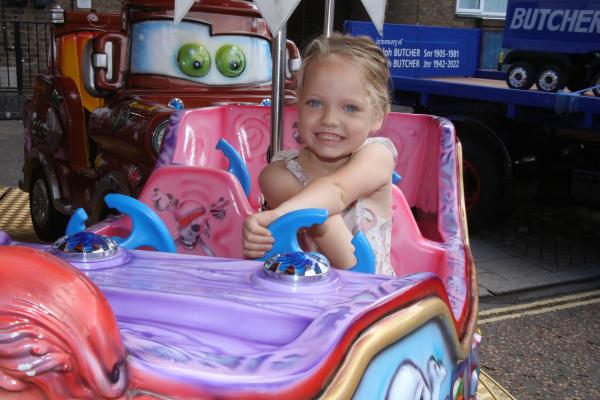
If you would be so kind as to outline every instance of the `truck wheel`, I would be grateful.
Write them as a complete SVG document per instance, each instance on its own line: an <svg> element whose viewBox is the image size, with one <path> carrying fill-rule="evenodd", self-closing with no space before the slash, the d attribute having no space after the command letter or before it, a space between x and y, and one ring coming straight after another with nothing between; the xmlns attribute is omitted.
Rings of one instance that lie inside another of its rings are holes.
<svg viewBox="0 0 600 400"><path fill-rule="evenodd" d="M495 162L495 158L490 152L489 148L473 135L467 134L461 134L460 139L463 151L463 178L465 201L469 231L475 233L498 222L499 214L499 200L503 192L502 184L505 180L501 167Z"/></svg>
<svg viewBox="0 0 600 400"><path fill-rule="evenodd" d="M510 88L514 89L518 89L527 90L532 86L534 82L535 72L534 68L530 64L523 62L519 62L511 65L507 72L506 79L507 84Z"/></svg>
<svg viewBox="0 0 600 400"><path fill-rule="evenodd" d="M33 176L29 200L30 210L33 227L37 235L41 240L48 241L52 241L65 234L68 218L57 211L52 204L52 198L50 194L50 187L43 172L38 170Z"/></svg>
<svg viewBox="0 0 600 400"><path fill-rule="evenodd" d="M596 86L600 85L600 71L598 71L594 77L591 82L591 86ZM600 88L596 88L592 90L593 94L597 97L600 97Z"/></svg>
<svg viewBox="0 0 600 400"><path fill-rule="evenodd" d="M540 91L553 93L564 88L566 84L566 74L562 68L557 65L553 64L549 64L542 67L539 71L536 82L536 86Z"/></svg>

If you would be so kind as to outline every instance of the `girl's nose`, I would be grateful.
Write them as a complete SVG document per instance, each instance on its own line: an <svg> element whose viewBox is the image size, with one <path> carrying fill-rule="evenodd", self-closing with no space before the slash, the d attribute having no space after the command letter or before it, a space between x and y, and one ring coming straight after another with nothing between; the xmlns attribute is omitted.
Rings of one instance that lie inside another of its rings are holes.
<svg viewBox="0 0 600 400"><path fill-rule="evenodd" d="M323 125L330 126L335 126L339 124L339 119L337 111L332 107L326 107L323 111L321 122Z"/></svg>

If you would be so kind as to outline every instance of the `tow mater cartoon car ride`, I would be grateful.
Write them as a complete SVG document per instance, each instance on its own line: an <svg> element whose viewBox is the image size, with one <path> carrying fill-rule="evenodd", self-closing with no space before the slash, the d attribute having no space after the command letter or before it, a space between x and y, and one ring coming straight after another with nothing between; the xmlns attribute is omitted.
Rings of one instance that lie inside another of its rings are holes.
<svg viewBox="0 0 600 400"><path fill-rule="evenodd" d="M68 218L76 207L83 207L95 222L106 215L103 199L106 194L114 192L137 196L155 164L170 115L178 109L234 103L269 103L271 95L271 37L266 24L253 3L235 0L205 0L194 5L179 24L173 24L173 2L164 0L128 0L123 2L121 14L53 10L53 49L49 72L37 76L33 98L25 105L25 150L22 189L30 193L30 208L35 231L42 240L53 240L63 233ZM299 64L298 49L289 40L286 47L288 56L285 97L293 99L293 73Z"/></svg>

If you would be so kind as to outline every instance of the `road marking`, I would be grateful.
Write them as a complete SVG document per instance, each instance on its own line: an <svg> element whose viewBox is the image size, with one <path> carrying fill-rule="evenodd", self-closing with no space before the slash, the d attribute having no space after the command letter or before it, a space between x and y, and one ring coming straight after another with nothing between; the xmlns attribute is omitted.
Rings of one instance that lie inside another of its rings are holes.
<svg viewBox="0 0 600 400"><path fill-rule="evenodd" d="M593 304L600 303L600 298L593 298L593 299L582 301L569 303L548 307L510 314L479 320L478 323L480 325L488 323L517 318L530 315L534 315L572 308L582 306Z"/></svg>
<svg viewBox="0 0 600 400"><path fill-rule="evenodd" d="M580 299L600 295L600 289L592 291L549 299L537 301L529 303L495 308L478 312L480 317L484 316L519 310L541 306L551 304L563 303L567 301Z"/></svg>
<svg viewBox="0 0 600 400"><path fill-rule="evenodd" d="M477 393L480 400L517 400L512 395L488 374L482 370L480 372L478 389Z"/></svg>

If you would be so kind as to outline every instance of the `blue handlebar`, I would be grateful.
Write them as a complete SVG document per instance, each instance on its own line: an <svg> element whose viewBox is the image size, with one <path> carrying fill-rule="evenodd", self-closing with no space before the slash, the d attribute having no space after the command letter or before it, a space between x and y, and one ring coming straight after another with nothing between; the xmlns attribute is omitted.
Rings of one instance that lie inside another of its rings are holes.
<svg viewBox="0 0 600 400"><path fill-rule="evenodd" d="M228 159L229 163L228 171L234 175L238 179L247 197L250 192L250 175L245 163L237 151L225 139L221 138L216 145L216 149L220 150L225 156Z"/></svg>
<svg viewBox="0 0 600 400"><path fill-rule="evenodd" d="M302 228L309 227L315 224L320 224L325 222L328 216L327 210L315 208L309 208L291 212L279 218L268 226L275 240L272 249L261 258L259 260L263 261L275 255L302 251L297 239L297 231ZM357 264L350 270L355 272L370 273L375 273L375 258L371 247L364 233L360 232L353 237L352 243L355 248L354 254L357 260Z"/></svg>
<svg viewBox="0 0 600 400"><path fill-rule="evenodd" d="M128 215L132 221L132 230L129 236L124 239L116 237L113 239L122 246L128 249L133 249L144 246L150 246L159 251L175 253L176 249L175 243L167 227L157 214L149 207L140 201L125 195L112 193L105 196L105 201L108 206L116 209L120 212Z"/></svg>
<svg viewBox="0 0 600 400"><path fill-rule="evenodd" d="M272 256L280 254L302 251L297 239L297 231L302 228L309 227L315 224L321 224L327 219L328 213L326 209L309 208L291 212L284 215L276 220L268 226L275 240L272 249L259 259L263 261Z"/></svg>
<svg viewBox="0 0 600 400"><path fill-rule="evenodd" d="M354 254L357 260L357 264L349 270L356 272L374 274L375 272L375 259L374 254L369 242L364 233L359 231L354 237L351 243L352 243L355 248Z"/></svg>
<svg viewBox="0 0 600 400"><path fill-rule="evenodd" d="M72 215L69 220L67 225L65 234L68 236L81 232L85 230L85 222L88 218L87 214L83 208L78 208Z"/></svg>
<svg viewBox="0 0 600 400"><path fill-rule="evenodd" d="M164 223L152 209L140 201L125 195L117 194L109 194L105 196L105 201L108 206L116 209L120 212L126 214L131 218L132 224L132 230L128 238L112 237L121 246L128 249L133 249L144 246L150 246L159 251L175 253L176 249L175 243L168 229ZM68 236L81 232L86 228L84 222L89 218L84 209L79 207L71 217L67 225L66 234Z"/></svg>

